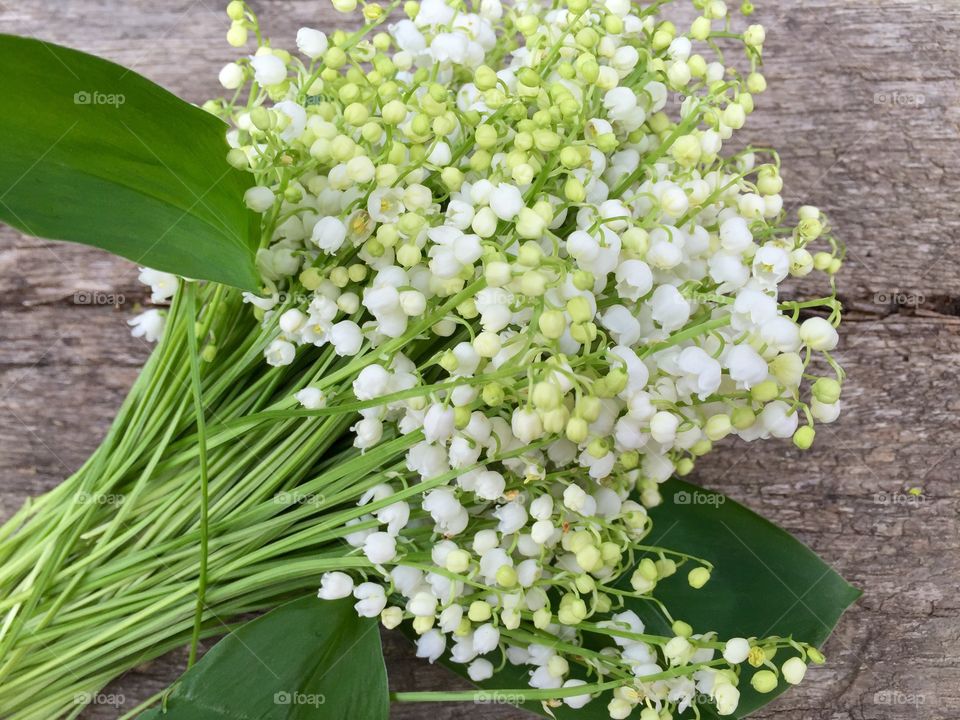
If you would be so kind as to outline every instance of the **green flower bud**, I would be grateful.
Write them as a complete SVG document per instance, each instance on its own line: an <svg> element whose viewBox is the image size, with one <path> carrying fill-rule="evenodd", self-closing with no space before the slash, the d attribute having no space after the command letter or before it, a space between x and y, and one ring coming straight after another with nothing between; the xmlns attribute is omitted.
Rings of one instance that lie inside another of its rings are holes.
<svg viewBox="0 0 960 720"><path fill-rule="evenodd" d="M687 623L681 620L675 620L671 627L674 634L679 637L690 638L693 633L693 628Z"/></svg>
<svg viewBox="0 0 960 720"><path fill-rule="evenodd" d="M782 675L785 681L792 685L797 685L801 683L807 670L807 666L800 657L793 657L784 662L781 668Z"/></svg>
<svg viewBox="0 0 960 720"><path fill-rule="evenodd" d="M311 291L316 290L322 283L323 279L319 270L313 267L309 267L302 271L299 276L299 280L304 289Z"/></svg>
<svg viewBox="0 0 960 720"><path fill-rule="evenodd" d="M599 459L605 457L610 451L607 440L603 438L594 438L589 444L586 451L592 456Z"/></svg>
<svg viewBox="0 0 960 720"><path fill-rule="evenodd" d="M537 15L527 14L520 17L516 20L516 27L523 35L528 36L534 33L539 29L540 21Z"/></svg>
<svg viewBox="0 0 960 720"><path fill-rule="evenodd" d="M534 626L540 630L545 630L552 622L552 613L546 608L542 608L534 612L533 617Z"/></svg>
<svg viewBox="0 0 960 720"><path fill-rule="evenodd" d="M330 270L329 277L330 281L337 287L342 289L349 284L349 273L345 267L339 266L340 267L335 267Z"/></svg>
<svg viewBox="0 0 960 720"><path fill-rule="evenodd" d="M571 202L577 204L582 203L586 197L586 191L584 185L576 178L570 175L565 182L564 187L564 194L566 199Z"/></svg>
<svg viewBox="0 0 960 720"><path fill-rule="evenodd" d="M244 170L249 169L249 162L246 154L241 148L231 148L227 155L227 160L230 165L236 168Z"/></svg>
<svg viewBox="0 0 960 720"><path fill-rule="evenodd" d="M588 424L583 418L573 417L567 421L565 432L567 439L578 445L586 440L589 433Z"/></svg>
<svg viewBox="0 0 960 720"><path fill-rule="evenodd" d="M249 115L251 123L259 130L263 131L267 131L276 125L276 115L268 109L262 106L257 106L250 111Z"/></svg>
<svg viewBox="0 0 960 720"><path fill-rule="evenodd" d="M411 268L417 265L420 261L422 254L420 248L413 244L404 244L397 250L396 257L402 267Z"/></svg>
<svg viewBox="0 0 960 720"><path fill-rule="evenodd" d="M606 32L615 35L620 35L623 31L624 27L623 20L618 16L611 13L604 16L603 23Z"/></svg>
<svg viewBox="0 0 960 720"><path fill-rule="evenodd" d="M454 192L459 191L463 184L465 178L463 172L453 166L444 168L441 172L441 180L448 189Z"/></svg>
<svg viewBox="0 0 960 720"><path fill-rule="evenodd" d="M587 609L584 601L571 594L569 594L563 597L565 602L561 602L561 606L558 612L558 619L561 624L573 626L579 624L587 615ZM567 598L573 598L568 601Z"/></svg>
<svg viewBox="0 0 960 720"><path fill-rule="evenodd" d="M703 41L708 38L711 30L711 20L705 17L701 16L692 22L690 34L693 40Z"/></svg>
<svg viewBox="0 0 960 720"><path fill-rule="evenodd" d="M605 133L596 137L595 144L597 148L606 154L613 152L618 147L619 143L614 133Z"/></svg>
<svg viewBox="0 0 960 720"><path fill-rule="evenodd" d="M674 560L668 558L664 558L656 561L657 568L659 577L664 578L669 577L675 574L677 568Z"/></svg>
<svg viewBox="0 0 960 720"><path fill-rule="evenodd" d="M767 83L765 77L761 74L757 72L753 72L748 75L747 82L747 89L754 94L759 94L765 91L767 87Z"/></svg>
<svg viewBox="0 0 960 720"><path fill-rule="evenodd" d="M731 420L733 427L739 430L744 430L752 426L756 420L755 412L750 407L744 406L738 406L731 414Z"/></svg>
<svg viewBox="0 0 960 720"><path fill-rule="evenodd" d="M585 81L591 84L595 84L599 76L599 65L595 59L591 58L579 64L579 70Z"/></svg>
<svg viewBox="0 0 960 720"><path fill-rule="evenodd" d="M575 39L577 43L587 48L592 48L596 46L600 38L599 34L591 27L584 27L576 33Z"/></svg>
<svg viewBox="0 0 960 720"><path fill-rule="evenodd" d="M671 154L678 164L684 167L693 167L700 160L701 154L701 147L699 139L693 135L685 135L677 138L670 150Z"/></svg>
<svg viewBox="0 0 960 720"><path fill-rule="evenodd" d="M229 18L234 21L239 21L244 19L245 8L244 3L239 0L233 0L227 4L226 13Z"/></svg>
<svg viewBox="0 0 960 720"><path fill-rule="evenodd" d="M338 70L344 66L347 61L347 57L345 53L341 48L334 46L328 48L323 57L324 65L329 69Z"/></svg>
<svg viewBox="0 0 960 720"><path fill-rule="evenodd" d="M655 562L649 558L643 558L639 563L637 571L644 577L649 580L658 580L659 577Z"/></svg>
<svg viewBox="0 0 960 720"><path fill-rule="evenodd" d="M585 595L593 592L597 587L597 581L588 575L578 575L576 580L574 580L574 584L577 586L577 590Z"/></svg>
<svg viewBox="0 0 960 720"><path fill-rule="evenodd" d="M487 124L481 124L476 128L474 135L478 146L485 149L493 148L496 145L498 138L497 130L494 126Z"/></svg>
<svg viewBox="0 0 960 720"><path fill-rule="evenodd" d="M446 569L451 572L456 573L464 573L469 567L470 559L470 555L467 551L460 549L456 549L448 553L445 562Z"/></svg>
<svg viewBox="0 0 960 720"><path fill-rule="evenodd" d="M622 557L622 552L617 544L609 541L601 544L600 548L601 556L605 565L612 566L617 565Z"/></svg>
<svg viewBox="0 0 960 720"><path fill-rule="evenodd" d="M434 617L415 617L412 623L413 628L418 635L422 635L431 629L435 622Z"/></svg>
<svg viewBox="0 0 960 720"><path fill-rule="evenodd" d="M375 122L368 122L362 126L361 132L362 136L368 143L377 143L381 138L383 134L383 130L381 126Z"/></svg>
<svg viewBox="0 0 960 720"><path fill-rule="evenodd" d="M568 169L575 169L581 167L583 159L579 151L575 147L567 146L561 150L559 157L561 164Z"/></svg>
<svg viewBox="0 0 960 720"><path fill-rule="evenodd" d="M550 130L541 129L534 132L533 137L534 143L538 150L542 152L553 152L561 145L561 137L556 133Z"/></svg>
<svg viewBox="0 0 960 720"><path fill-rule="evenodd" d="M576 402L576 415L584 419L589 423L596 421L599 417L602 407L602 402L598 397L590 396L583 396Z"/></svg>
<svg viewBox="0 0 960 720"><path fill-rule="evenodd" d="M483 92L491 90L497 86L497 75L490 66L482 65L473 73L473 84L477 86L477 89Z"/></svg>
<svg viewBox="0 0 960 720"><path fill-rule="evenodd" d="M563 395L559 387L553 383L545 382L539 382L534 385L531 398L534 407L541 410L551 410L559 407L563 400Z"/></svg>
<svg viewBox="0 0 960 720"><path fill-rule="evenodd" d="M587 572L595 572L599 570L603 567L602 557L599 549L594 546L587 546L576 553L576 559L578 564Z"/></svg>
<svg viewBox="0 0 960 720"><path fill-rule="evenodd" d="M566 329L566 319L563 313L557 310L547 310L542 313L538 319L538 327L545 337L552 340L556 340L560 338Z"/></svg>
<svg viewBox="0 0 960 720"><path fill-rule="evenodd" d="M751 397L754 401L763 403L770 402L777 398L780 392L779 386L773 380L767 380L753 386L750 391Z"/></svg>
<svg viewBox="0 0 960 720"><path fill-rule="evenodd" d="M815 431L813 427L805 426L797 429L793 436L793 441L796 447L802 450L807 450L812 446L815 436Z"/></svg>
<svg viewBox="0 0 960 720"><path fill-rule="evenodd" d="M506 588L511 588L517 585L517 573L515 569L508 565L503 565L496 571L496 581L499 586Z"/></svg>
<svg viewBox="0 0 960 720"><path fill-rule="evenodd" d="M576 100L572 98L565 98L558 103L558 105L560 112L563 118L574 118L580 113L580 107Z"/></svg>
<svg viewBox="0 0 960 720"><path fill-rule="evenodd" d="M574 323L584 323L588 321L594 316L589 302L583 296L577 296L570 299L566 304L566 309Z"/></svg>
<svg viewBox="0 0 960 720"><path fill-rule="evenodd" d="M577 342L586 345L591 343L596 339L597 333L597 326L593 323L574 323L570 328L571 337ZM608 398L608 395L603 396Z"/></svg>
<svg viewBox="0 0 960 720"><path fill-rule="evenodd" d="M481 393L481 396L483 400L488 406L495 407L502 405L505 399L505 393L501 385L497 383L490 383L485 385Z"/></svg>
<svg viewBox="0 0 960 720"><path fill-rule="evenodd" d="M621 454L619 458L620 465L626 470L632 470L639 466L639 453L634 450L629 450Z"/></svg>
<svg viewBox="0 0 960 720"><path fill-rule="evenodd" d="M369 117L369 112L363 104L355 102L350 104L344 109L343 116L345 121L349 124L355 127L359 127L365 123Z"/></svg>
<svg viewBox="0 0 960 720"><path fill-rule="evenodd" d="M718 414L710 417L705 424L704 429L706 436L712 441L717 441L725 437L731 431L731 419L729 415L723 414Z"/></svg>
<svg viewBox="0 0 960 720"><path fill-rule="evenodd" d="M490 604L481 600L476 600L471 603L468 610L468 617L471 621L479 623L484 622L490 618L492 614Z"/></svg>
<svg viewBox="0 0 960 720"><path fill-rule="evenodd" d="M828 270L833 260L833 256L829 253L825 252L817 252L814 256L814 266L817 270L826 271Z"/></svg>
<svg viewBox="0 0 960 720"><path fill-rule="evenodd" d="M818 379L812 386L812 395L819 401L826 404L831 404L835 402L840 398L841 392L841 385L837 380L830 378L823 377Z"/></svg>
<svg viewBox="0 0 960 720"><path fill-rule="evenodd" d="M541 83L541 79L539 73L531 67L523 67L517 74L517 78L520 82L529 87L539 87Z"/></svg>
<svg viewBox="0 0 960 720"><path fill-rule="evenodd" d="M535 270L531 270L524 273L520 279L520 291L525 295L532 297L541 297L546 291L546 279L543 274Z"/></svg>
<svg viewBox="0 0 960 720"><path fill-rule="evenodd" d="M822 231L822 224L818 218L802 218L798 224L797 229L798 233L802 239L809 242L819 237Z"/></svg>
<svg viewBox="0 0 960 720"><path fill-rule="evenodd" d="M751 680L751 686L758 692L763 694L768 693L775 689L779 683L777 677L771 670L760 670L754 674Z"/></svg>
<svg viewBox="0 0 960 720"><path fill-rule="evenodd" d="M234 22L231 26L226 35L227 42L233 47L241 47L247 44L248 38L248 31L245 25L239 22Z"/></svg>
<svg viewBox="0 0 960 720"><path fill-rule="evenodd" d="M492 159L490 153L484 150L478 150L474 152L469 161L470 168L477 172L481 172L485 171L490 167Z"/></svg>
<svg viewBox="0 0 960 720"><path fill-rule="evenodd" d="M595 283L595 278L593 274L588 271L583 270L579 270L574 273L573 282L575 287L579 290L585 290L592 289Z"/></svg>
<svg viewBox="0 0 960 720"><path fill-rule="evenodd" d="M710 571L705 567L698 567L688 572L688 582L691 587L695 589L700 589L710 580Z"/></svg>

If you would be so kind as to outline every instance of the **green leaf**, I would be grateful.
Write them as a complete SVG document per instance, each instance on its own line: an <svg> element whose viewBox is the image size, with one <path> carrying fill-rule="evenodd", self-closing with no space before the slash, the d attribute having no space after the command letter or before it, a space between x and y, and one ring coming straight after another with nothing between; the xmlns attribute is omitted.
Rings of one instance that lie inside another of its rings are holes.
<svg viewBox="0 0 960 720"><path fill-rule="evenodd" d="M140 720L287 720L327 718L363 718L367 720L387 720L389 713L387 678L376 620L357 617L350 598L336 601L322 601L310 596L286 604L244 625L223 639L177 681L167 698L165 709L159 706L141 715Z"/></svg>
<svg viewBox="0 0 960 720"><path fill-rule="evenodd" d="M676 618L686 621L697 631L717 630L720 638L778 635L821 646L838 622L841 615L861 594L801 542L755 513L721 495L674 479L661 486L665 503L651 511L655 529L643 544L656 545L704 558L716 566L710 580L702 590L692 590L686 580L689 563L672 577L659 583L655 594ZM775 691L761 696L748 683L753 670L746 665L740 683L741 701L734 717L742 718L771 701L788 687L783 681ZM486 690L528 688L526 669L508 664L489 680L478 684ZM642 618L649 634L672 635L668 622L650 603L631 599L626 604ZM554 708L553 715L560 720L608 720L605 701L593 701L582 709ZM700 704L701 718L718 718L711 704ZM523 707L546 717L539 703L526 703ZM454 671L465 676L465 666L447 663ZM509 695L493 695L489 701L510 700ZM781 662L791 655L782 650L774 662ZM622 584L627 587L628 572ZM682 717L693 717L691 710Z"/></svg>
<svg viewBox="0 0 960 720"><path fill-rule="evenodd" d="M255 268L258 216L245 208L244 191L252 185L252 176L227 164L226 126L220 119L182 100L129 69L97 57L34 39L0 34L0 75L3 79L4 112L0 113L0 136L5 140L0 159L0 219L33 236L78 242L104 249L150 267L189 277L216 281L256 291L259 281Z"/></svg>

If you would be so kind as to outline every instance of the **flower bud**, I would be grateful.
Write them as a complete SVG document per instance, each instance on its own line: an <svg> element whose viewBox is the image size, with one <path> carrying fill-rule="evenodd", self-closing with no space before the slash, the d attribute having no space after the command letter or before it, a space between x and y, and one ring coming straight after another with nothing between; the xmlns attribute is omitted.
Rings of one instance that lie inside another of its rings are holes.
<svg viewBox="0 0 960 720"><path fill-rule="evenodd" d="M695 589L700 589L710 580L710 571L705 567L700 566L692 570L688 574L688 582L691 587Z"/></svg>
<svg viewBox="0 0 960 720"><path fill-rule="evenodd" d="M554 340L559 339L563 334L566 329L566 319L563 313L558 310L547 310L542 313L538 319L538 326L543 335L549 339Z"/></svg>
<svg viewBox="0 0 960 720"><path fill-rule="evenodd" d="M790 684L796 685L801 683L807 670L807 666L800 657L792 657L785 662L781 667L782 674L785 681Z"/></svg>
<svg viewBox="0 0 960 720"><path fill-rule="evenodd" d="M566 429L566 435L567 439L574 443L579 445L587 439L589 431L587 422L581 418L573 417L567 422Z"/></svg>
<svg viewBox="0 0 960 720"><path fill-rule="evenodd" d="M766 670L760 670L754 674L751 680L751 686L758 692L763 694L771 692L777 687L778 681L777 677L772 671Z"/></svg>
<svg viewBox="0 0 960 720"><path fill-rule="evenodd" d="M805 426L796 430L793 436L793 442L796 447L802 450L807 450L812 446L815 436L815 431L813 427Z"/></svg>
<svg viewBox="0 0 960 720"><path fill-rule="evenodd" d="M401 608L394 606L383 609L380 616L383 626L387 629L393 629L399 626L403 619L403 612Z"/></svg>
<svg viewBox="0 0 960 720"><path fill-rule="evenodd" d="M492 612L490 604L481 600L476 600L471 603L468 612L469 619L474 622L481 623L490 619Z"/></svg>

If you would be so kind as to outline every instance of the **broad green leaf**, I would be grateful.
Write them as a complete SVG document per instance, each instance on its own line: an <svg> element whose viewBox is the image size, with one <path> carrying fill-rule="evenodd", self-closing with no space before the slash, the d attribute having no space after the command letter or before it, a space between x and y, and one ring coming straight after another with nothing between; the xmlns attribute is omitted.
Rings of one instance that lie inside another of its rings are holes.
<svg viewBox="0 0 960 720"><path fill-rule="evenodd" d="M78 242L102 248L146 266L194 278L212 280L256 291L258 283L254 260L257 241L257 216L244 206L243 196L253 177L227 164L226 125L218 118L182 100L129 69L97 57L35 39L0 34L0 74L4 108L0 116L0 135L5 143L0 158L0 218L24 232L39 237Z"/></svg>
<svg viewBox="0 0 960 720"><path fill-rule="evenodd" d="M376 620L357 617L350 598L337 601L323 601L311 596L288 603L242 626L219 642L173 686L165 705L156 707L140 716L140 720L289 720L327 718L362 718L366 720L387 720L389 713L387 678Z"/></svg>
<svg viewBox="0 0 960 720"><path fill-rule="evenodd" d="M655 528L644 544L657 545L707 559L716 566L710 582L699 591L691 589L686 581L687 567L658 585L655 594L677 618L689 622L695 631L717 630L720 638L778 635L821 646L830 634L843 613L861 594L798 540L746 508L719 494L673 479L661 486L665 502L651 512ZM748 684L753 670L746 666L740 684L741 700L735 717L744 718L788 688L783 681L774 693L760 695ZM508 664L491 679L478 684L486 690L528 688L526 669ZM651 634L672 635L669 625L650 603L630 600L627 605L641 616ZM576 711L564 706L553 710L559 720L608 720L605 702L595 701ZM701 718L718 718L711 705L700 703ZM510 701L510 695L487 694L490 702ZM544 715L539 703L527 703L522 707ZM465 676L465 666L447 663L455 671ZM781 662L791 655L783 650L774 661Z"/></svg>

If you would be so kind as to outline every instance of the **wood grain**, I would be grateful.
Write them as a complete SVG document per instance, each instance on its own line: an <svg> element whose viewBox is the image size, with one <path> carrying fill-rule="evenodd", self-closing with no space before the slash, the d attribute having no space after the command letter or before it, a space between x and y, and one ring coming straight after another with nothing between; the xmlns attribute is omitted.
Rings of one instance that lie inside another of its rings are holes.
<svg viewBox="0 0 960 720"><path fill-rule="evenodd" d="M960 432L956 369L960 364L960 299L957 294L960 168L960 10L954 1L862 0L760 1L756 19L769 28L765 67L771 89L760 98L749 135L756 144L780 148L789 206L809 201L826 209L851 249L841 282L848 313L840 356L849 373L845 413L836 425L818 430L816 447L802 454L786 444L724 445L698 465L696 481L727 493L794 533L866 593L827 643L828 665L811 670L805 683L756 715L783 720L890 720L907 717L935 720L960 719ZM9 515L26 497L53 487L92 451L149 350L129 336L126 320L142 296L131 264L83 247L30 239L3 228L0 244L0 515ZM119 61L197 103L217 91L216 70L231 57L221 3L215 0L20 0L0 0L2 30L71 45ZM332 14L324 0L253 2L277 44L290 46L298 26L331 27ZM445 671L414 660L406 641L390 634L385 639L392 687L405 690L463 687ZM126 709L163 687L183 668L184 656L176 655L131 672L111 687ZM509 706L407 705L393 709L395 719L527 718ZM117 707L93 706L84 718L116 718ZM921 487L923 500L907 503L905 491Z"/></svg>

